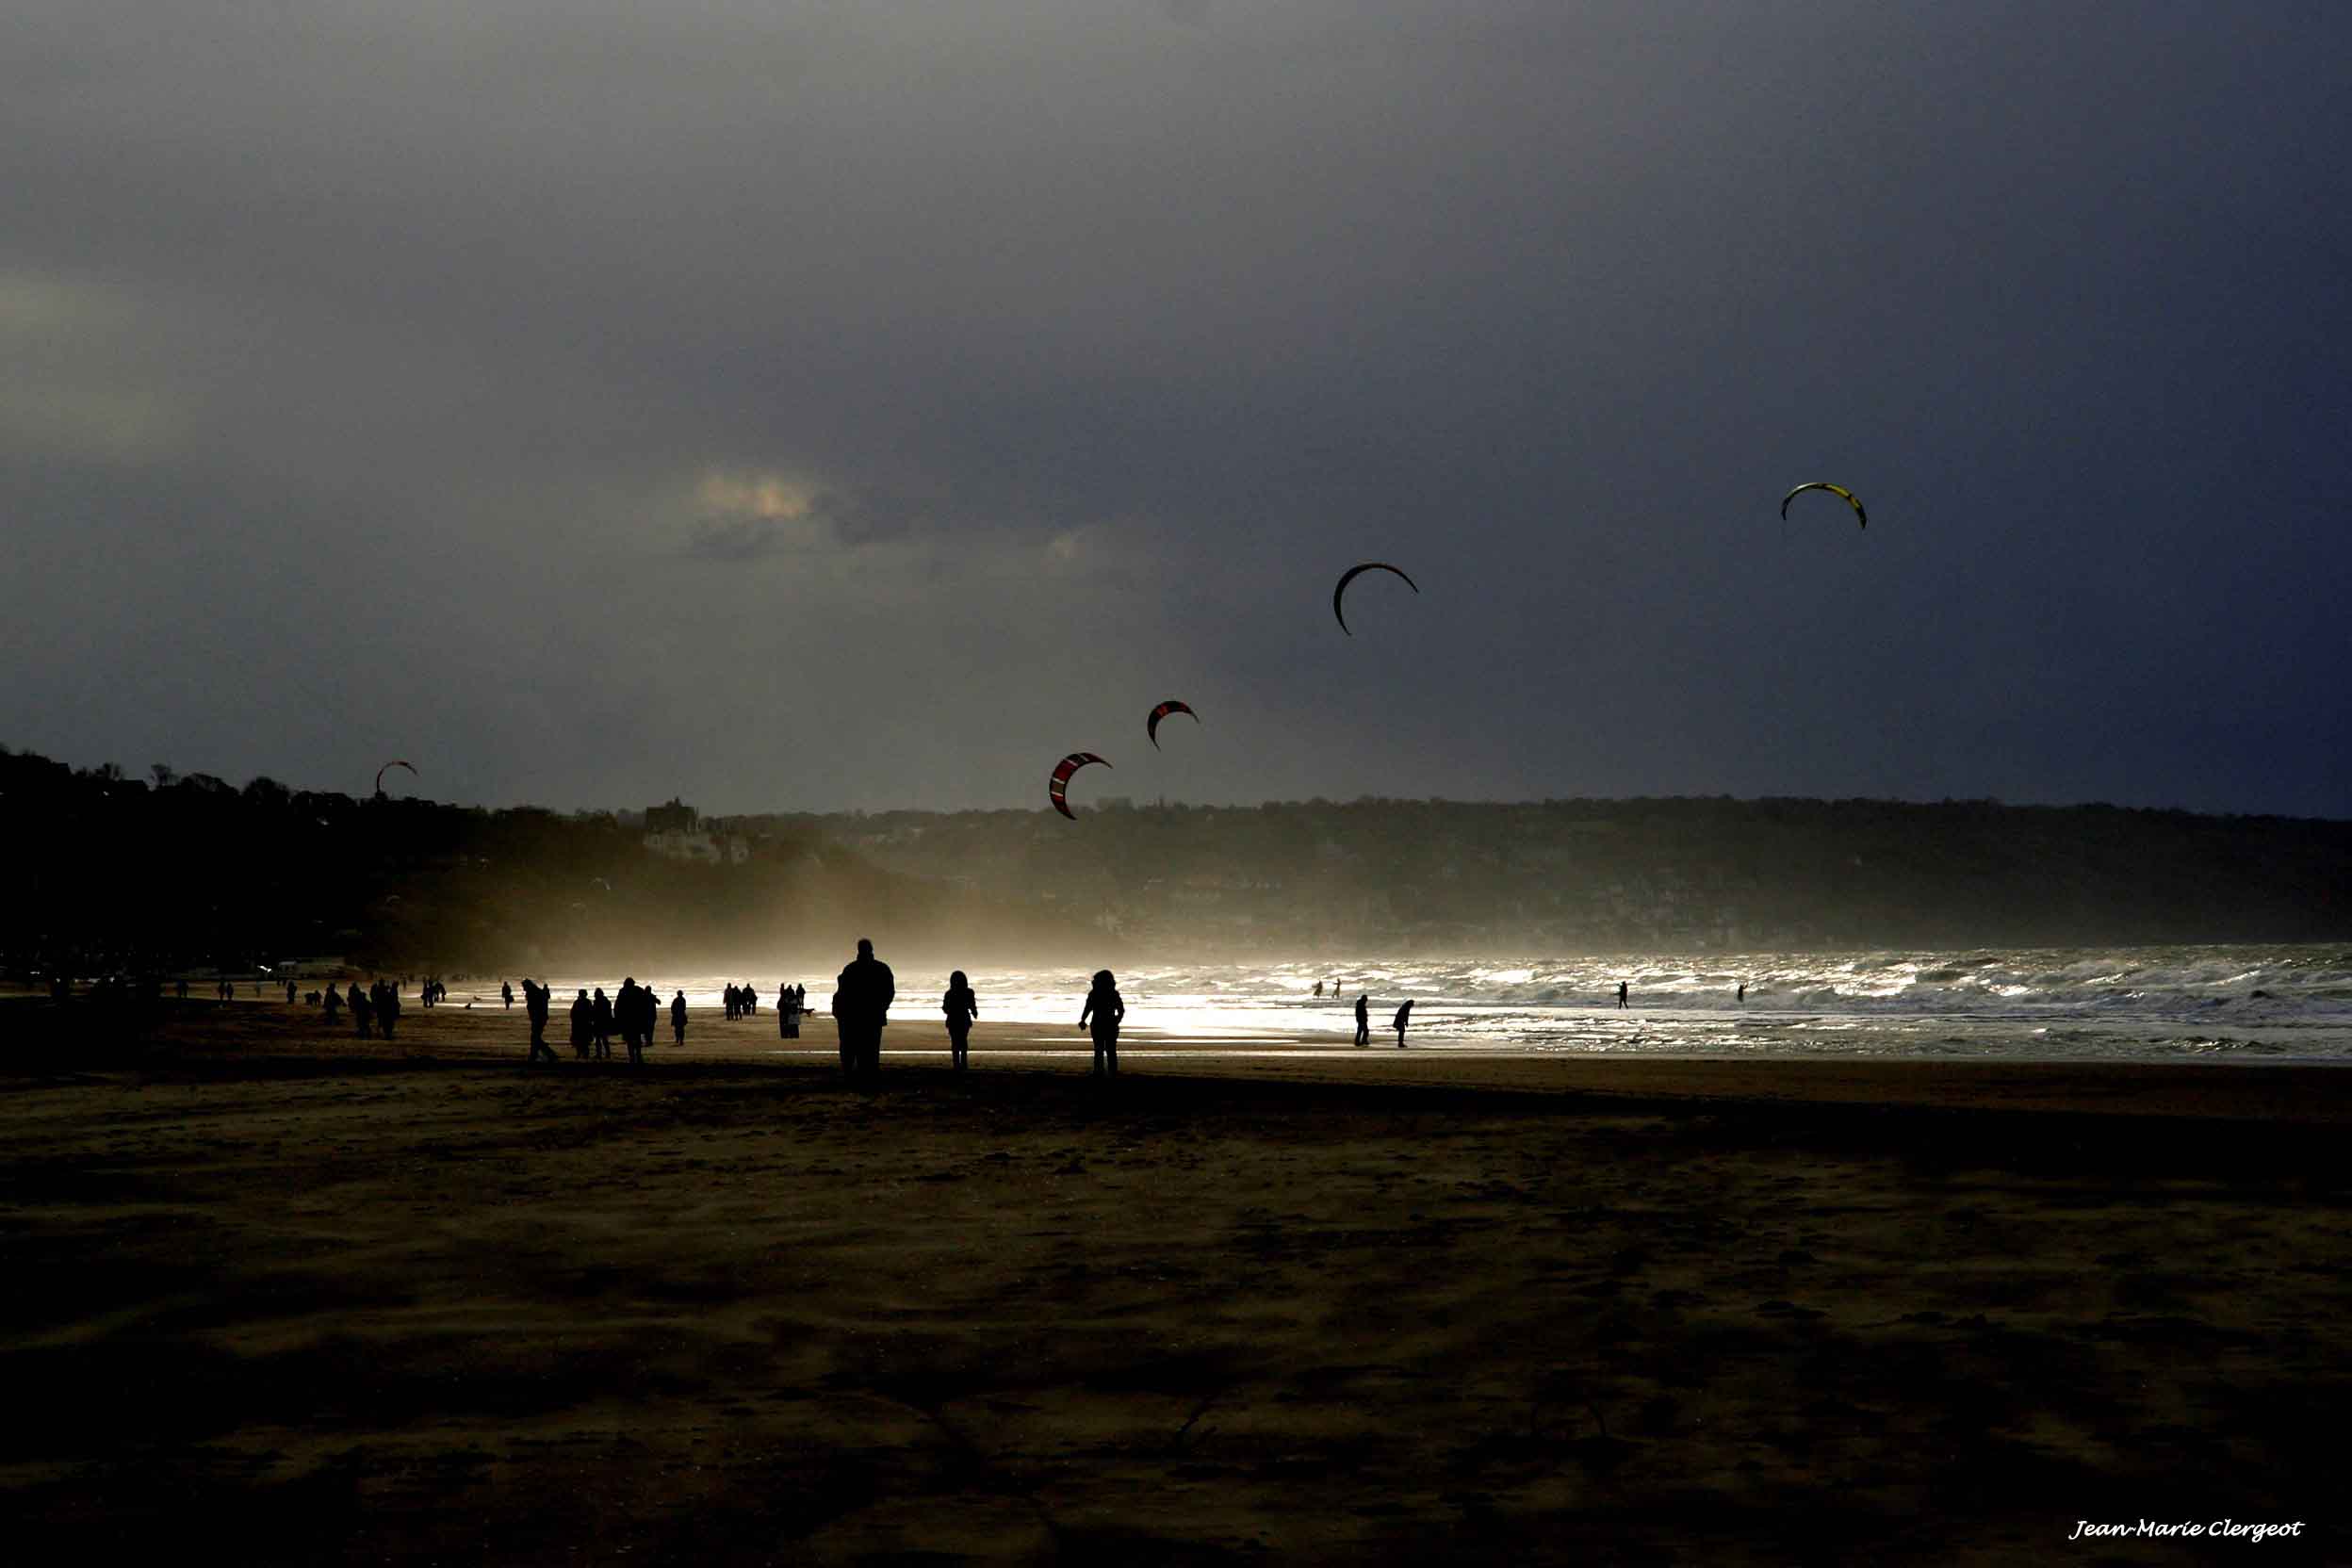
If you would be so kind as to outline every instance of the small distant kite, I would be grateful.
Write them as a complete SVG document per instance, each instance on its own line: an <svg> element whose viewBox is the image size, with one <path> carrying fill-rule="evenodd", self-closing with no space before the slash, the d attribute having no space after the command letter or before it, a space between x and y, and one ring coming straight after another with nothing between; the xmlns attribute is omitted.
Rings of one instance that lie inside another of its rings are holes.
<svg viewBox="0 0 2352 1568"><path fill-rule="evenodd" d="M1076 752L1069 755L1054 769L1049 785L1049 795L1054 808L1071 820L1076 820L1067 802L1067 786L1071 776L1080 768L1088 764L1112 765L1100 756L1087 752Z"/></svg>
<svg viewBox="0 0 2352 1568"><path fill-rule="evenodd" d="M1843 486L1826 482L1810 482L1797 486L1785 497L1781 504L1781 515L1786 521L1789 504L1795 497L1809 490L1823 490L1842 498L1853 509L1861 527L1867 528L1867 514L1862 504L1853 492Z"/></svg>
<svg viewBox="0 0 2352 1568"><path fill-rule="evenodd" d="M1183 701L1171 699L1158 704L1150 713L1147 723L1147 735L1157 750L1156 732L1157 726L1162 719L1173 713L1184 713L1194 717L1197 725L1200 723L1199 715Z"/></svg>
<svg viewBox="0 0 2352 1568"><path fill-rule="evenodd" d="M384 775L392 768L400 768L409 771L413 776L418 776L417 772L411 763L405 760L396 760L386 763L377 771L374 783L374 794L379 797L384 796Z"/></svg>
<svg viewBox="0 0 2352 1568"><path fill-rule="evenodd" d="M1382 562L1368 562L1352 566L1341 576L1333 591L1332 603L1334 613L1344 632L1352 635L1346 623L1342 607L1343 596L1350 582L1359 575L1369 570L1379 569L1397 575L1417 595L1417 586L1410 577L1398 567Z"/></svg>

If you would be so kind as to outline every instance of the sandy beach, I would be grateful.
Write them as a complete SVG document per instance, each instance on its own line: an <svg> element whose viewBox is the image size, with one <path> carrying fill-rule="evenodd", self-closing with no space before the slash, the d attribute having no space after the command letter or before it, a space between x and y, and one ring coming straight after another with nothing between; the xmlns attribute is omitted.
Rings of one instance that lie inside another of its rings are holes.
<svg viewBox="0 0 2352 1568"><path fill-rule="evenodd" d="M1825 1561L2202 1560L2242 1540L2073 1541L2078 1521L2302 1524L2266 1552L2344 1558L2334 1437L2352 1364L2352 1254L2342 1158L2352 1080L2329 1069L1543 1059L1306 1046L1254 1052L1132 1036L1119 1083L1087 1080L1078 1034L985 1024L960 1078L927 1020L894 1022L877 1091L840 1086L825 1019L786 1056L772 1020L696 1015L685 1050L658 1045L650 1066L524 1068L522 1012L409 1008L397 1045L357 1041L280 1004L185 1004L141 1051L0 1002L22 1046L0 1086L10 1422L0 1491L27 1560L216 1541L256 1561Z"/></svg>

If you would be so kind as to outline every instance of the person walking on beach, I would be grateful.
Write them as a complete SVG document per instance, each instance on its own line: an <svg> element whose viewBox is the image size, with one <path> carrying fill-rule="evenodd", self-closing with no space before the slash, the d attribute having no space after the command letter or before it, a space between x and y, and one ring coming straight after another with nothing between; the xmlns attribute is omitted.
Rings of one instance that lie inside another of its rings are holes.
<svg viewBox="0 0 2352 1568"><path fill-rule="evenodd" d="M745 1017L757 1017L758 994L755 987L747 982L739 989Z"/></svg>
<svg viewBox="0 0 2352 1568"><path fill-rule="evenodd" d="M688 1006L681 988L676 993L670 1005L670 1014L675 1045L682 1045L685 1040Z"/></svg>
<svg viewBox="0 0 2352 1568"><path fill-rule="evenodd" d="M344 1004L342 995L336 988L331 984L325 988L322 1004L325 1022L332 1029L339 1021L338 1016Z"/></svg>
<svg viewBox="0 0 2352 1568"><path fill-rule="evenodd" d="M397 985L385 983L381 986L381 993L376 1000L378 1024L383 1037L388 1041L392 1039L401 1006Z"/></svg>
<svg viewBox="0 0 2352 1568"><path fill-rule="evenodd" d="M1323 983L1319 980L1315 983L1313 989L1313 997L1318 1001L1323 997L1324 991Z"/></svg>
<svg viewBox="0 0 2352 1568"><path fill-rule="evenodd" d="M514 1000L514 990L511 984L502 980L500 989L503 1005L507 1008L511 1009ZM529 982L527 980L526 990L527 1010L528 1003Z"/></svg>
<svg viewBox="0 0 2352 1568"><path fill-rule="evenodd" d="M1626 982L1621 981L1617 988L1617 1007L1625 1010L1627 1006L1628 987Z"/></svg>
<svg viewBox="0 0 2352 1568"><path fill-rule="evenodd" d="M1746 988L1744 980L1738 985L1736 1000L1740 1004L1743 1004Z"/></svg>
<svg viewBox="0 0 2352 1568"><path fill-rule="evenodd" d="M888 965L874 957L872 939L860 938L858 943L858 956L839 974L833 1007L844 1054L845 1072L870 1077L878 1077L880 1044L888 1009L895 996L894 977Z"/></svg>
<svg viewBox="0 0 2352 1568"><path fill-rule="evenodd" d="M1354 1006L1356 1028L1354 1045L1358 1047L1368 1047L1369 1042L1368 1021L1369 1012L1368 994L1359 994Z"/></svg>
<svg viewBox="0 0 2352 1568"><path fill-rule="evenodd" d="M527 1014L531 1035L530 1053L526 1062L534 1064L543 1054L549 1063L557 1063L560 1059L544 1038L549 1015L549 991L525 976L523 981Z"/></svg>
<svg viewBox="0 0 2352 1568"><path fill-rule="evenodd" d="M1117 1076L1117 1049L1119 1030L1125 1009L1111 971L1096 972L1079 1021L1080 1029L1087 1029L1090 1018L1094 1054L1093 1076Z"/></svg>
<svg viewBox="0 0 2352 1568"><path fill-rule="evenodd" d="M951 1046L953 1070L961 1072L968 1068L968 1039L972 1021L978 1011L976 996L970 987L965 972L959 970L952 972L948 988L943 997L942 1005Z"/></svg>
<svg viewBox="0 0 2352 1568"><path fill-rule="evenodd" d="M776 1004L777 1023L780 1039L792 1040L799 1038L799 1022L802 1008L795 988L789 985L780 985Z"/></svg>
<svg viewBox="0 0 2352 1568"><path fill-rule="evenodd" d="M610 1039L613 1030L613 1016L611 1002L600 987L595 988L591 1008L590 1021L595 1060L611 1060Z"/></svg>
<svg viewBox="0 0 2352 1568"><path fill-rule="evenodd" d="M569 1010L569 1038L577 1059L590 1060L593 1030L593 1009L586 989L580 989Z"/></svg>
<svg viewBox="0 0 2352 1568"><path fill-rule="evenodd" d="M363 1039L371 1037L371 1024L373 1013L373 1003L368 993L362 992L355 979L350 982L347 1001L354 1021L356 1037Z"/></svg>
<svg viewBox="0 0 2352 1568"><path fill-rule="evenodd" d="M1398 1049L1405 1049L1405 1037L1413 1003L1409 999L1403 1003L1394 1017L1393 1025L1397 1037L1396 1044Z"/></svg>

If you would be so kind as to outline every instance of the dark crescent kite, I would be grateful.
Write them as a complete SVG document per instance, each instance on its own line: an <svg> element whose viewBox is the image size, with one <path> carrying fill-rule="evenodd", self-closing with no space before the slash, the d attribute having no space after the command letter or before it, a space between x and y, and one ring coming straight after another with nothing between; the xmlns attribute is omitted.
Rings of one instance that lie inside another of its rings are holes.
<svg viewBox="0 0 2352 1568"><path fill-rule="evenodd" d="M1157 725L1164 717L1179 712L1193 716L1197 725L1200 722L1198 714L1181 700L1169 699L1159 704L1152 710L1147 722L1147 735L1157 749L1156 733Z"/></svg>
<svg viewBox="0 0 2352 1568"><path fill-rule="evenodd" d="M1064 815L1075 821L1075 816L1067 804L1066 792L1070 778L1079 768L1088 764L1111 765L1103 758L1088 752L1078 752L1068 755L1054 769L1050 779L1049 795L1053 806Z"/></svg>
<svg viewBox="0 0 2352 1568"><path fill-rule="evenodd" d="M407 770L414 776L417 776L417 772L411 763L404 760L396 760L386 763L377 771L374 782L374 792L378 797L384 794L383 780L384 773L395 767Z"/></svg>
<svg viewBox="0 0 2352 1568"><path fill-rule="evenodd" d="M1343 574L1335 586L1332 600L1334 613L1344 632L1352 635L1347 626L1342 609L1342 597L1349 583L1359 575L1368 570L1378 569L1390 572L1401 578L1414 593L1418 594L1417 586L1408 575L1396 566L1381 562L1366 562L1351 567Z"/></svg>
<svg viewBox="0 0 2352 1568"><path fill-rule="evenodd" d="M1853 492L1840 485L1825 482L1810 482L1797 486L1785 497L1781 505L1781 515L1786 520L1789 503L1797 496L1808 490L1824 490L1841 498L1854 510L1860 527L1867 528L1867 514L1862 504Z"/></svg>

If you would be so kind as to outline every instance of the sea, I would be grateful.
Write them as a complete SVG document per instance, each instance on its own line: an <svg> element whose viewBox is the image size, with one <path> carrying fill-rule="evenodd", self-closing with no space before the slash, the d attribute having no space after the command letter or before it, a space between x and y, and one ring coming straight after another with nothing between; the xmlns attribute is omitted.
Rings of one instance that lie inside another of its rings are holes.
<svg viewBox="0 0 2352 1568"><path fill-rule="evenodd" d="M1135 1030L1185 1049L1348 1049L1357 995L1368 997L1374 1044L1394 1048L1393 1015L1410 999L1409 1048L1496 1054L1604 1054L2352 1063L2352 944L1807 953L1639 953L1594 956L1387 957L1189 965L1144 964L1119 972L1132 1051L1148 1048ZM1088 987L1087 970L971 970L984 1020L1038 1025L1036 1046L1085 1049L1073 1030ZM683 988L694 1007L718 1006L724 984L749 979L760 988L763 1015L784 980L807 986L812 1007L826 1008L833 980L828 972L651 977L662 996ZM894 1024L933 1013L948 976L899 963ZM555 981L559 1003L578 986L614 988L614 976Z"/></svg>

